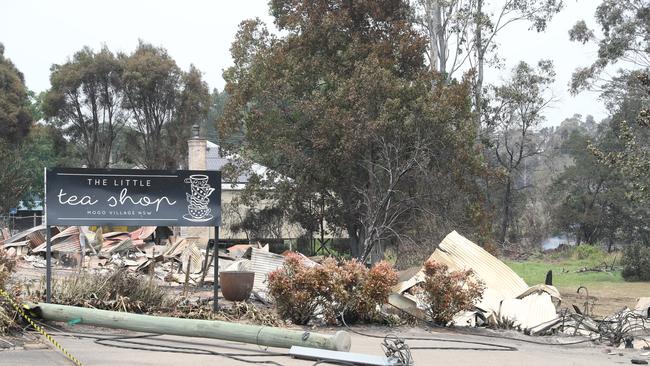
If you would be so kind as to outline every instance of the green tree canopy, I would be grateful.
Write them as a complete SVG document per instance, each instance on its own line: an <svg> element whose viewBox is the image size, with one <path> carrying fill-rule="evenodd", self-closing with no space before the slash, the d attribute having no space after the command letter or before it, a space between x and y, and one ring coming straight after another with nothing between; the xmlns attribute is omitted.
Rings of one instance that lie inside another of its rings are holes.
<svg viewBox="0 0 650 366"><path fill-rule="evenodd" d="M525 185L518 182L526 161L539 154L543 151L543 143L535 135L535 129L544 119L543 113L553 99L549 89L555 78L555 74L552 63L548 60L540 60L536 68L522 61L513 69L511 77L501 86L490 88L490 105L485 108L485 120L494 132L492 139L494 143L493 153L497 168L503 172L504 179L503 192L497 205L502 209L502 214L498 237L499 243L504 243L512 220L515 216L515 197Z"/></svg>
<svg viewBox="0 0 650 366"><path fill-rule="evenodd" d="M180 163L186 161L186 142L193 124L199 124L206 116L210 106L210 96L207 84L203 81L200 71L191 65L189 72L183 72L165 49L141 41L135 51L129 55L120 55L124 69L122 78L125 97L123 105L130 113L135 132L129 140L132 161L151 169L177 168Z"/></svg>
<svg viewBox="0 0 650 366"><path fill-rule="evenodd" d="M28 188L30 183L30 173L22 157L23 151L21 146L32 125L32 115L30 109L30 102L23 75L15 66L10 59L4 56L4 47L0 42L0 162L2 162L2 169L0 169L0 215L4 214L12 207L16 207L21 197Z"/></svg>
<svg viewBox="0 0 650 366"><path fill-rule="evenodd" d="M128 116L121 107L123 98L122 83L122 65L112 52L104 46L98 53L87 47L79 51L65 64L52 66L50 80L52 88L45 94L43 108L46 117L57 122L67 136L74 141L86 165L92 168L107 168L111 161L114 143Z"/></svg>
<svg viewBox="0 0 650 366"><path fill-rule="evenodd" d="M568 139L564 142L562 150L573 158L575 164L568 167L558 178L552 187L552 194L559 203L555 206L553 217L556 229L574 235L577 243L597 244L604 240L608 242L610 247L615 240L622 238L623 231L627 231L626 239L632 237L631 233L634 229L634 216L632 212L632 205L627 201L625 193L626 189L625 181L617 170L611 169L600 162L592 152L592 148L596 146L603 151L613 151L620 148L612 130L607 123L603 123L595 140L591 141L584 133L578 130L572 132Z"/></svg>
<svg viewBox="0 0 650 366"><path fill-rule="evenodd" d="M602 81L601 75L608 66L623 61L640 68L646 69L650 67L650 20L650 2L646 0L603 0L597 8L595 17L602 33L601 37L582 20L578 21L569 32L570 40L582 43L595 42L598 46L597 57L591 65L579 68L574 72L570 86L573 93L589 88Z"/></svg>
<svg viewBox="0 0 650 366"><path fill-rule="evenodd" d="M333 229L344 229L352 240L352 255L359 256L378 240L399 237L407 230L406 215L393 215L403 210L414 213L416 191L440 199L446 191L460 191L467 172L472 170L473 153L466 137L474 133L470 118L471 105L467 83L446 84L430 71L424 61L425 41L411 25L409 4L402 1L320 1L274 0L271 4L271 12L283 37L272 36L259 20L244 21L230 50L235 64L224 73L228 98L220 125L222 133L245 131L244 153L291 179L267 179L266 184L275 185L273 192L307 230L313 230L318 218L325 218ZM425 185L425 179L414 180L424 172L424 176L447 181L447 185L419 190ZM393 217L389 227L379 227L371 217Z"/></svg>
<svg viewBox="0 0 650 366"><path fill-rule="evenodd" d="M32 121L32 117L29 108L30 103L28 97L28 93L25 84L23 74L18 70L10 59L5 57L4 52L4 46L0 42L0 138L11 144L16 144L27 135Z"/></svg>
<svg viewBox="0 0 650 366"><path fill-rule="evenodd" d="M603 167L621 178L618 184L625 191L619 195L625 198L624 210L606 219L609 224L624 216L626 220L620 225L627 238L643 241L646 245L650 243L646 222L648 217L647 203L650 202L650 146L648 142L650 137L650 55L650 2L646 0L603 0L597 8L595 16L600 29L600 34L589 28L585 21L579 21L569 33L571 39L580 43L595 42L598 46L597 56L592 65L575 70L571 84L571 92L578 92L588 88L599 87L602 91L602 98L611 112L611 120L609 130L615 149L604 147L595 141L589 148ZM613 65L626 66L611 78L603 77L607 68ZM610 200L608 202L617 202L621 200Z"/></svg>

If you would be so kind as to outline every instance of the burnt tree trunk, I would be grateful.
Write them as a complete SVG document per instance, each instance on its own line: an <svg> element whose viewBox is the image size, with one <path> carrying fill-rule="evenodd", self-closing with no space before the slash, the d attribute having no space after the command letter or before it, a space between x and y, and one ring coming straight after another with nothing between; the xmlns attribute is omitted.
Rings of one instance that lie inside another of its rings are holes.
<svg viewBox="0 0 650 366"><path fill-rule="evenodd" d="M507 232L509 226L510 220L512 200L512 182L509 174L507 179L507 183L505 188L503 204L504 208L504 212L501 225L501 230L499 238L500 242L504 243L506 238Z"/></svg>

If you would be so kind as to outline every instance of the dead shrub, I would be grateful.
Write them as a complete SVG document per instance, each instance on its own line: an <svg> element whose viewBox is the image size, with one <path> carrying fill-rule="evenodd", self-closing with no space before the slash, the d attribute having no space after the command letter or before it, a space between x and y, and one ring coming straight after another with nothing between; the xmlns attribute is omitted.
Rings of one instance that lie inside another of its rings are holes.
<svg viewBox="0 0 650 366"><path fill-rule="evenodd" d="M380 318L379 309L382 304L386 303L391 292L391 288L397 284L398 277L397 273L389 263L384 261L378 263L369 270L357 260L350 260L344 262L339 268L339 274L344 287L342 292L334 295L342 306L342 308L336 309L339 313L343 312L346 323L358 321L375 321Z"/></svg>
<svg viewBox="0 0 650 366"><path fill-rule="evenodd" d="M0 249L0 288L5 289L6 287L6 283L9 278L14 270L15 266L15 260L11 257L8 254L4 249Z"/></svg>
<svg viewBox="0 0 650 366"><path fill-rule="evenodd" d="M2 296L0 296L0 334L6 334L11 328L15 324L14 320L16 319L17 315L10 303ZM4 249L0 249L0 289L10 292L7 287L7 282L15 267L15 260L7 254L7 253Z"/></svg>
<svg viewBox="0 0 650 366"><path fill-rule="evenodd" d="M431 320L438 325L447 325L452 321L455 314L462 311L472 310L476 302L481 300L485 286L481 283L472 279L473 270L459 271L449 271L446 265L434 261L428 260L425 264L425 279L421 286L423 296L425 300L426 311Z"/></svg>
<svg viewBox="0 0 650 366"><path fill-rule="evenodd" d="M286 257L283 267L270 273L268 277L268 286L270 295L274 298L276 309L281 317L289 319L295 324L304 325L314 316L318 308L324 304L330 296L332 285L332 277L327 271L328 263L327 259L322 267L307 268L302 262L302 258L295 254L291 254Z"/></svg>
<svg viewBox="0 0 650 366"><path fill-rule="evenodd" d="M286 325L282 320L278 318L277 313L264 307L259 307L252 303L243 302L235 302L231 307L220 307L218 312L214 313L211 299L198 299L198 301L187 299L183 299L176 304L171 308L160 311L155 314L161 316L169 316L177 318L208 320L216 320L232 322L243 322L252 324L276 327L282 327Z"/></svg>
<svg viewBox="0 0 650 366"><path fill-rule="evenodd" d="M151 312L166 305L167 297L165 290L155 283L143 276L122 269L104 274L83 272L77 276L53 281L52 294L53 301L58 304L87 307L91 307L99 309L120 311L142 313Z"/></svg>
<svg viewBox="0 0 650 366"><path fill-rule="evenodd" d="M347 323L360 320L371 321L378 319L378 309L380 305L386 302L392 286L397 283L397 274L390 264L382 262L369 270L359 262L352 260L343 262L339 267L334 259L328 258L320 266L308 267L304 265L300 256L295 254L290 254L286 259L283 267L269 274L268 282L270 294L274 298L276 308L281 317L289 319L294 323L303 325L320 317L325 323L335 324L340 315L344 314Z"/></svg>

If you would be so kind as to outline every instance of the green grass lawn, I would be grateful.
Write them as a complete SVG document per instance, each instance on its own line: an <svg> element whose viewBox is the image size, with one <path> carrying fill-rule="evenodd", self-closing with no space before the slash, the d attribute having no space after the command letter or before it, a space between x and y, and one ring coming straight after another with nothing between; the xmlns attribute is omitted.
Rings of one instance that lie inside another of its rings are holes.
<svg viewBox="0 0 650 366"><path fill-rule="evenodd" d="M586 286L595 303L594 314L601 316L609 315L627 306L631 308L636 304L638 296L650 296L650 282L625 282L621 275L620 254L608 254L594 247L584 245L567 251L541 254L524 262L505 260L503 261L527 282L530 286L544 282L548 270L553 270L553 285L558 288L562 295L563 301L563 306L567 307L571 304L575 304L581 307L585 300L585 292L575 293L579 286ZM582 268L602 268L603 263L615 263L615 272L576 272Z"/></svg>
<svg viewBox="0 0 650 366"><path fill-rule="evenodd" d="M589 261L581 260L564 260L566 261L554 262L532 261L523 262L505 261L506 264L525 280L528 285L532 285L544 283L548 270L553 270L553 286L565 288L576 288L583 285L588 287L596 283L620 283L624 282L620 270L613 272L583 272L581 273L575 272L581 268L594 266Z"/></svg>
<svg viewBox="0 0 650 366"><path fill-rule="evenodd" d="M594 246L582 245L563 252L555 252L539 255L524 262L508 261L504 262L530 285L544 283L547 271L553 270L553 286L565 288L576 288L580 286L588 286L596 284L602 285L606 283L620 283L625 282L621 275L620 266L615 266L615 272L577 272L583 268L603 268L603 265L620 264L620 254L609 254Z"/></svg>

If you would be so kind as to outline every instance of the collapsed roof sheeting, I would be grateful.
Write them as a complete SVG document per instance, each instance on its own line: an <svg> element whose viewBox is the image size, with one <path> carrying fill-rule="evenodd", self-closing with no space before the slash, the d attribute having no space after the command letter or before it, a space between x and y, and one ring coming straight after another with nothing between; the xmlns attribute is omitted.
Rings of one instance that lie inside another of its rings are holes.
<svg viewBox="0 0 650 366"><path fill-rule="evenodd" d="M438 248L432 254L429 259L446 265L450 271L454 271L472 269L476 278L484 283L491 293L502 298L513 298L523 293L528 287L524 280L502 262L479 246L454 231L443 239ZM423 269L410 279L399 284L394 288L395 292L401 293L424 280L424 273Z"/></svg>
<svg viewBox="0 0 650 366"><path fill-rule="evenodd" d="M437 262L446 264L450 270L465 270L470 269L474 272L474 276L485 284L485 286L503 298L514 298L518 296L528 289L528 286L522 278L501 261L480 247L456 232L457 231L453 231L441 242L438 249L428 258Z"/></svg>
<svg viewBox="0 0 650 366"><path fill-rule="evenodd" d="M133 240L138 240L138 239L142 240L146 239L152 235L155 231L157 227L155 226L143 226L139 228L129 233L129 234Z"/></svg>
<svg viewBox="0 0 650 366"><path fill-rule="evenodd" d="M79 227L75 226L71 226L64 229L57 234L51 237L51 248L52 252L56 252L71 253L80 252L81 248L80 233ZM46 251L47 242L43 242L31 251L35 253Z"/></svg>
<svg viewBox="0 0 650 366"><path fill-rule="evenodd" d="M520 299L514 298L506 298L501 302L501 306L498 313L501 321L508 320L512 321L514 326L524 330L528 330L535 327L557 318L557 313L556 308L551 299L551 295L545 292L540 293L532 293Z"/></svg>
<svg viewBox="0 0 650 366"><path fill-rule="evenodd" d="M635 312L644 316L650 318L650 297L640 297L635 307Z"/></svg>
<svg viewBox="0 0 650 366"><path fill-rule="evenodd" d="M546 285L537 285L529 288L526 282L504 263L480 247L454 231L442 240L438 248L432 254L428 259L447 265L449 271L472 270L474 278L482 282L485 286L482 299L476 306L485 312L485 317L492 323L508 319L521 329L526 330L557 318L556 309L552 299L560 300L560 295L555 287ZM394 292L401 294L419 283L424 281L425 277L424 270L422 269L408 280L398 284L393 288Z"/></svg>
<svg viewBox="0 0 650 366"><path fill-rule="evenodd" d="M27 235L28 240L29 239L30 243L30 247L35 247L45 242L46 241L45 232L44 230L38 230L40 231L35 231Z"/></svg>
<svg viewBox="0 0 650 366"><path fill-rule="evenodd" d="M190 245L186 246L181 255L181 265L185 273L189 270L190 273L197 273L201 272L203 264L204 257L198 247L195 243L191 243ZM187 267L189 263L189 268Z"/></svg>
<svg viewBox="0 0 650 366"><path fill-rule="evenodd" d="M21 239L26 237L30 234L39 231L44 230L42 231L46 230L46 226L44 224L42 225L36 226L29 229L23 231L13 236L6 239L1 243L5 244L9 244L15 241L19 241Z"/></svg>
<svg viewBox="0 0 650 366"><path fill-rule="evenodd" d="M285 258L281 255L269 252L261 249L251 248L251 269L255 272L253 290L258 291L267 291L267 287L266 282L268 274L277 269L283 266Z"/></svg>

